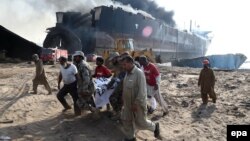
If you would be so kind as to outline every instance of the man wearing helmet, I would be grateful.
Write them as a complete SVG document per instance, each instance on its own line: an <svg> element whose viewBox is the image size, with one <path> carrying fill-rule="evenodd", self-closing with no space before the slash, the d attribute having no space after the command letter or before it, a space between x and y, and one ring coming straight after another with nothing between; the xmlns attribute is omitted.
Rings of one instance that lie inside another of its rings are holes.
<svg viewBox="0 0 250 141"><path fill-rule="evenodd" d="M211 99L212 99L213 103L216 103L216 95L214 91L215 80L215 76L213 71L210 67L209 69L210 64L208 59L204 59L206 60L203 60L203 68L200 73L198 82L198 86L202 87L201 88L201 96L203 103L203 104L207 104L208 102L208 94Z"/></svg>
<svg viewBox="0 0 250 141"><path fill-rule="evenodd" d="M76 51L74 55L73 56L78 72L77 86L77 90L79 98L78 102L77 102L80 108L88 109L93 112L97 112L94 102L93 97L92 97L95 91L95 87L93 82L92 79L91 70L90 66L84 59L84 53L81 51Z"/></svg>
<svg viewBox="0 0 250 141"><path fill-rule="evenodd" d="M46 77L42 61L40 60L38 55L37 54L33 54L35 55L32 55L32 58L35 63L36 68L36 72L35 77L33 80L33 93L36 94L37 94L37 88L39 84L40 84L44 85L47 90L48 90L48 94L49 94L53 93L51 91L51 87L50 87Z"/></svg>

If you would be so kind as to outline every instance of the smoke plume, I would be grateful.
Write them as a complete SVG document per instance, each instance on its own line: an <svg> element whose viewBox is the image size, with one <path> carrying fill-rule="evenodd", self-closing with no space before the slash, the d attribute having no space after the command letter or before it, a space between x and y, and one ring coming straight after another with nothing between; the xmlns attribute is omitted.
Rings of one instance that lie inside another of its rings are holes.
<svg viewBox="0 0 250 141"><path fill-rule="evenodd" d="M175 21L173 20L174 12L172 11L165 11L165 9L161 7L158 6L155 2L156 1L150 0L114 0L120 2L126 5L130 5L134 8L142 10L147 12L153 16L154 17L158 19L160 19L164 21L168 24L172 26L176 25L175 24Z"/></svg>
<svg viewBox="0 0 250 141"><path fill-rule="evenodd" d="M93 7L101 5L107 5L112 2L109 0L1 0L0 9L0 25L1 25L26 39L36 43L42 45L43 41L46 36L46 28L55 26L56 21L56 17L55 12L60 11L66 12L67 11L79 11L84 13L89 12Z"/></svg>
<svg viewBox="0 0 250 141"><path fill-rule="evenodd" d="M46 28L55 26L56 20L55 12L61 11L65 12L70 11L80 12L85 13L90 12L91 9L97 6L104 5L108 5L106 6L113 5L122 7L125 9L129 9L132 11L139 12L133 9L134 8L140 9L146 11L155 17L162 19L171 25L175 24L172 18L174 12L166 12L163 8L159 8L154 1L144 0L115 0L118 2L114 2L110 0L1 0L0 11L0 24L8 29L21 36L29 40L38 44L38 45L42 45L43 41L46 36ZM131 7L122 5L121 3L131 5Z"/></svg>

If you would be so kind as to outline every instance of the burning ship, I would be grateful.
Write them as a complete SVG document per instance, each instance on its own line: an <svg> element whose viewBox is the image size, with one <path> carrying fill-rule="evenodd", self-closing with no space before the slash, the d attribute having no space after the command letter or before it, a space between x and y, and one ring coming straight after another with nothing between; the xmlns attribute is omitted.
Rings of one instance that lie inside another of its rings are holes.
<svg viewBox="0 0 250 141"><path fill-rule="evenodd" d="M160 56L162 61L164 62L177 59L186 59L204 56L211 41L211 40L207 35L208 32L196 32L182 31L168 25L164 22L153 17L145 12L133 12L120 7L108 6L101 6L93 8L90 13L72 12L56 12L57 20L56 26L48 29L48 33L43 44L44 48L55 47L67 49L70 54L77 50L81 50L86 54L90 54L94 53L101 54L100 50L104 50L114 48L114 40L120 38L132 38L134 41L134 49L140 50L152 48L156 56Z"/></svg>

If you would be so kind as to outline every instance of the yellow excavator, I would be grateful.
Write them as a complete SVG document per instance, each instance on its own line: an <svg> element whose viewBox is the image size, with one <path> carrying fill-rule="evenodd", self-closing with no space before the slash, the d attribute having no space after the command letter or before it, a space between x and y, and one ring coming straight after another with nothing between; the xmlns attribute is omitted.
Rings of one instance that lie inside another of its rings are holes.
<svg viewBox="0 0 250 141"><path fill-rule="evenodd" d="M135 50L134 47L133 39L129 38L127 39L121 38L119 38L115 40L115 48L112 50L104 50L103 52L103 56L104 60L106 60L111 56L109 55L113 52L119 52L117 53L121 54L125 52L129 52L132 57L134 58L138 57L142 55L146 56L150 62L155 63L156 63L155 56L152 50L153 49L146 50L148 49L140 50Z"/></svg>

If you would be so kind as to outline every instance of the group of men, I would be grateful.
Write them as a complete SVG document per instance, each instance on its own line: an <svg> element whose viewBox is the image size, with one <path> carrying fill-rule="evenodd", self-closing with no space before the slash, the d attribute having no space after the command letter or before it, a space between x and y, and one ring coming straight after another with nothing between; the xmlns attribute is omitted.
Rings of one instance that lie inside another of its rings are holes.
<svg viewBox="0 0 250 141"><path fill-rule="evenodd" d="M119 82L114 89L114 91L109 99L114 111L114 114L112 118L122 120L123 129L125 136L125 141L132 141L136 140L135 133L136 128L139 129L153 131L156 138L161 139L159 123L154 123L147 119L147 113L152 113L157 107L157 101L163 110L163 117L168 113L168 107L160 92L160 85L161 77L158 68L152 63L148 61L147 57L143 56L140 57L135 60L127 53L121 54L115 53L107 62L107 68L104 64L103 58L99 57L96 60L96 66L95 73L91 76L91 71L88 63L84 59L84 53L77 50L73 56L73 63L69 63L65 57L60 57L59 61L61 65L60 68L60 72L58 82L58 87L59 91L57 94L57 98L64 107L63 112L64 112L72 108L67 102L64 97L69 93L72 97L74 104L74 109L75 115L81 115L82 109L87 109L93 112L97 112L98 111L93 98L95 91L95 87L92 78L104 77L108 78L113 77L107 86L110 89L114 82ZM203 103L207 105L208 99L207 93L212 98L214 103L216 102L216 96L214 92L214 85L215 79L213 71L208 67L209 63L208 59L203 61L204 67L200 73L198 85L201 86L201 95ZM36 94L37 84L44 84L47 90L51 93L51 89L46 78L42 63L39 59L38 55L32 55L36 65L36 76L33 82L33 89ZM64 84L62 88L60 86L62 79Z"/></svg>
<svg viewBox="0 0 250 141"><path fill-rule="evenodd" d="M57 93L57 97L60 102L64 108L62 112L68 111L67 110L71 109L71 107L67 102L65 99L66 94L70 94L73 100L74 110L75 115L81 115L81 108L87 108L92 111L95 111L93 98L92 97L93 92L94 94L95 89L94 84L92 80L91 70L89 65L88 63L84 61L84 53L80 51L76 51L74 55L73 56L74 64L68 62L66 57L63 57L63 56L59 58L60 66L60 71L58 79L58 88L59 92ZM45 87L49 92L50 95L51 93L51 89L48 83L47 79L45 75L44 70L42 63L37 54L34 54L32 57L35 63L36 67L36 74L34 79L33 80L33 93L37 93L37 88L38 84L43 84ZM61 81L63 81L63 86L61 89Z"/></svg>

